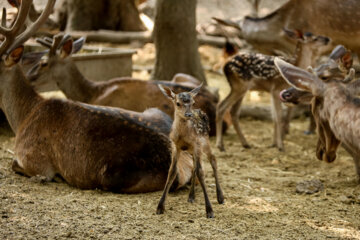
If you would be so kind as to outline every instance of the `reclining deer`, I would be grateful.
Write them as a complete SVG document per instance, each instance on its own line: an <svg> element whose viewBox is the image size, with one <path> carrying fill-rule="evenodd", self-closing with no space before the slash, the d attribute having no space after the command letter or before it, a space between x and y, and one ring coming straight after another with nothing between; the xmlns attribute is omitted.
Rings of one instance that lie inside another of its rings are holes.
<svg viewBox="0 0 360 240"><path fill-rule="evenodd" d="M19 35L19 31L24 22L32 1L22 1L17 19L13 27L7 28L3 21L0 31L6 38L0 45L0 55L3 59L0 66L0 106L3 110L13 130L16 134L15 145L15 152L16 158L13 162L12 168L16 172L29 176L39 175L45 177L47 181L51 181L57 176L61 177L70 185L84 189L90 189L97 188L116 192L133 193L154 191L163 189L171 161L171 147L168 135L170 131L171 121L166 115L158 110L150 109L142 113L133 112L115 108L107 108L57 99L45 99L38 95L30 85L18 63L21 59L24 47L20 45L33 34L50 13L56 0L49 0L44 11L37 21L24 32ZM173 187L182 186L191 179L192 161L190 154L184 153L180 158L178 165L177 182Z"/></svg>
<svg viewBox="0 0 360 240"><path fill-rule="evenodd" d="M216 145L221 151L225 150L223 142L222 129L222 123L224 114L229 107L230 109L232 122L244 148L250 147L241 130L239 123L239 119L240 109L243 98L248 90L269 91L271 95L274 114L274 131L273 146L276 146L281 152L284 148L283 143L283 135L282 110L281 103L278 97L281 90L289 86L281 77L274 64L274 56L269 56L261 54L244 53L240 53L228 61L224 67L224 72L231 88L230 94L222 101L217 106L216 120L217 124ZM328 37L315 36L310 33L303 34L299 31L284 30L288 35L297 40L297 48L295 52L295 65L302 67L306 67L314 63L314 61L319 54L319 47L328 45L329 41Z"/></svg>
<svg viewBox="0 0 360 240"><path fill-rule="evenodd" d="M317 130L319 137L316 154L318 159L328 162L334 161L336 157L336 152L340 143L349 153L353 157L358 177L360 177L360 132L358 127L360 123L360 99L354 96L352 91L352 87L344 86L335 79L330 79L326 82L321 80L317 75L296 67L282 60L277 58L275 64L286 81L298 90L308 92L312 94L313 98L311 102L312 110L316 123ZM358 87L360 83L355 83Z"/></svg>
<svg viewBox="0 0 360 240"><path fill-rule="evenodd" d="M38 88L50 82L54 82L63 91L67 98L77 101L98 105L117 107L140 112L152 107L156 107L172 117L174 112L174 108L169 100L165 98L157 86L157 84L162 84L172 88L173 91L178 92L188 91L192 89L183 85L171 82L161 81L145 81L128 77L124 78L119 78L101 82L94 82L87 79L81 74L74 62L69 56L73 53L81 49L84 39L73 42L72 38L68 35L64 36L58 35L52 40L46 38L38 41L50 49L48 60L37 65L29 72L29 76L34 86ZM215 135L215 126L216 104L218 100L214 95L203 88L196 98L196 107L201 108L208 116L210 120L211 135ZM192 82L194 81L191 76L181 75L182 82L186 78Z"/></svg>

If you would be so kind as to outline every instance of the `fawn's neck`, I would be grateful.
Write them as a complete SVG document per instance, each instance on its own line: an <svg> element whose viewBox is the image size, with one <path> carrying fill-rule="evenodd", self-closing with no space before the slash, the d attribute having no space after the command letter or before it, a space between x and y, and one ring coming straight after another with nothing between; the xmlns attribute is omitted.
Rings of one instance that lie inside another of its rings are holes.
<svg viewBox="0 0 360 240"><path fill-rule="evenodd" d="M43 100L33 89L28 83L22 70L17 64L11 68L7 70L9 75L8 76L7 82L5 90L2 95L2 108L13 131L16 133L18 129L23 122L33 110L37 104L41 103Z"/></svg>
<svg viewBox="0 0 360 240"><path fill-rule="evenodd" d="M312 49L309 47L308 47L303 43L299 41L298 41L296 45L294 57L295 59L295 66L305 69L309 66L312 66L313 64L313 49Z"/></svg>

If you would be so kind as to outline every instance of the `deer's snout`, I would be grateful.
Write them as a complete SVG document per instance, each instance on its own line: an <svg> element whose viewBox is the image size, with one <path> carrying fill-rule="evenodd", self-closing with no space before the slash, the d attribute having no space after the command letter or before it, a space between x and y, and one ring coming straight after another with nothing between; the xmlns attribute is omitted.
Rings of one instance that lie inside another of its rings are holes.
<svg viewBox="0 0 360 240"><path fill-rule="evenodd" d="M281 101L285 102L289 101L292 97L292 94L288 91L286 89L282 91L281 91L279 96Z"/></svg>

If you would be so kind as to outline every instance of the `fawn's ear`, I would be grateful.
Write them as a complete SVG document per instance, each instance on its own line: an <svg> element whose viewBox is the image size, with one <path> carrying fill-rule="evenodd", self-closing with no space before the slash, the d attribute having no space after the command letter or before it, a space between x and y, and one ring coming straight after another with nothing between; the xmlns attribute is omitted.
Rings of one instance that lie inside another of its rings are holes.
<svg viewBox="0 0 360 240"><path fill-rule="evenodd" d="M294 66L278 58L275 58L275 64L283 78L291 85L297 89L301 91L305 91L310 92L315 96L320 96L322 93L325 87L325 83L324 83L314 75L314 74L302 69Z"/></svg>
<svg viewBox="0 0 360 240"><path fill-rule="evenodd" d="M61 51L60 56L61 58L65 58L69 56L70 55L71 55L73 48L73 41L71 38L67 40L61 47Z"/></svg>
<svg viewBox="0 0 360 240"><path fill-rule="evenodd" d="M73 48L72 53L76 53L80 51L82 48L86 40L86 38L82 37L77 40L73 42Z"/></svg>
<svg viewBox="0 0 360 240"><path fill-rule="evenodd" d="M162 93L167 97L172 100L174 100L176 95L175 94L171 89L162 85L158 84L158 86Z"/></svg>
<svg viewBox="0 0 360 240"><path fill-rule="evenodd" d="M202 85L203 87L203 81L200 85L189 92L192 96L193 97L194 97L200 92Z"/></svg>
<svg viewBox="0 0 360 240"><path fill-rule="evenodd" d="M47 49L46 51L36 52L32 52L24 54L22 58L21 59L21 64L24 65L30 65L39 63L39 62L43 56L49 52Z"/></svg>
<svg viewBox="0 0 360 240"><path fill-rule="evenodd" d="M351 52L347 51L341 58L341 62L342 66L346 69L350 69L351 68L353 64L353 60Z"/></svg>
<svg viewBox="0 0 360 240"><path fill-rule="evenodd" d="M17 63L21 60L24 50L24 46L22 45L13 50L5 59L4 64L5 62L5 66L9 67Z"/></svg>

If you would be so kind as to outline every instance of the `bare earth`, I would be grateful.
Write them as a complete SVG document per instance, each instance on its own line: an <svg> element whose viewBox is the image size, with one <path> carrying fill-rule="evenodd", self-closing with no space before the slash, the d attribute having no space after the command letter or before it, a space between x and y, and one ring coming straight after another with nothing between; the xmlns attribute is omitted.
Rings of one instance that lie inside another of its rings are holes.
<svg viewBox="0 0 360 240"><path fill-rule="evenodd" d="M14 148L14 138L8 130L1 127L0 146L0 239L62 239L66 238L87 239L243 239L360 239L360 221L358 215L360 208L360 187L357 182L352 159L341 149L337 160L331 164L318 161L315 156L316 137L302 135L307 126L306 118L292 122L290 134L285 142L286 153L279 153L276 149L267 147L272 143L273 123L246 119L240 119L244 132L253 148L248 150L242 148L232 127L224 140L228 151L222 154L215 147L212 139L213 149L218 160L221 183L225 193L226 201L224 205L217 205L214 181L210 165L206 160L206 178L208 189L215 213L215 219L206 219L204 202L200 186L197 186L197 200L193 205L187 202L187 188L169 195L165 215L155 215L156 208L161 192L134 195L116 194L94 190L90 191L79 190L60 183L42 183L37 179L30 179L13 173L10 166L14 156L11 152ZM324 191L310 195L296 194L296 182L319 178L325 185ZM212 85L222 86L227 89L224 78L210 75Z"/></svg>

